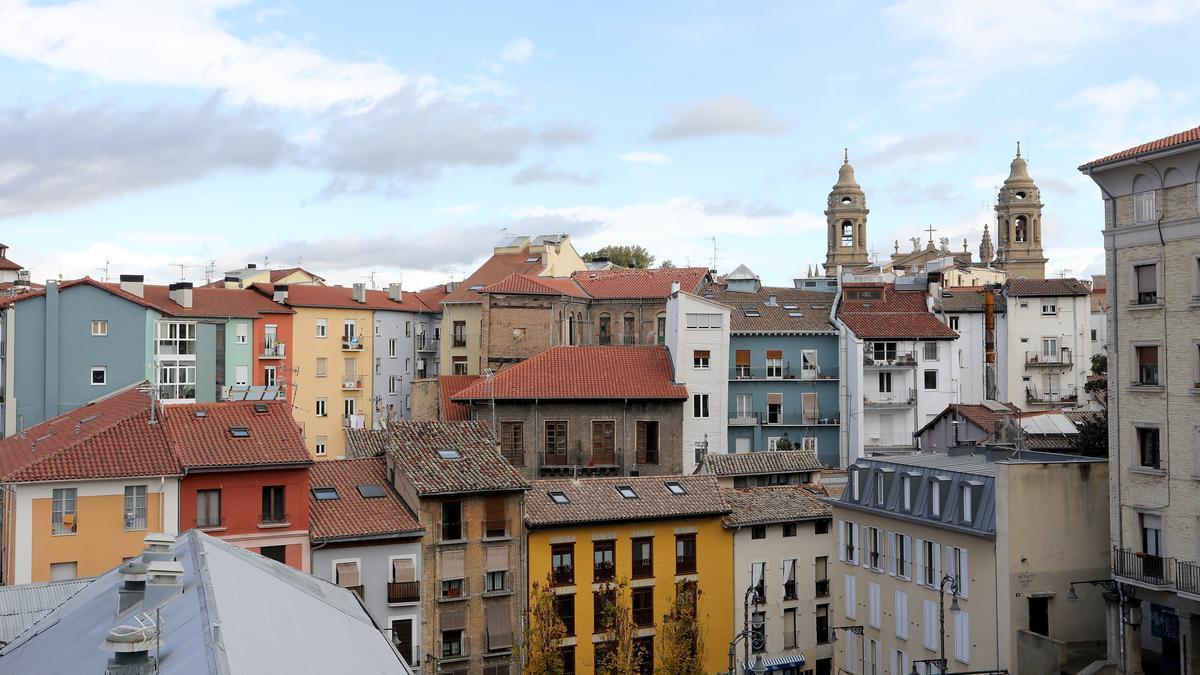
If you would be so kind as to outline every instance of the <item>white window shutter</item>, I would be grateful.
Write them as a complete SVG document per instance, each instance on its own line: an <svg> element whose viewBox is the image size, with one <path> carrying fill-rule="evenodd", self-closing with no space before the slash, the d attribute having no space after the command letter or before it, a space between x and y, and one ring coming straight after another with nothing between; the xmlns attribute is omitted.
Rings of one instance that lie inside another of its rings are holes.
<svg viewBox="0 0 1200 675"><path fill-rule="evenodd" d="M923 574L924 564L924 541L921 539L915 539L915 565L913 578L916 578L918 584L925 584L925 579Z"/></svg>
<svg viewBox="0 0 1200 675"><path fill-rule="evenodd" d="M873 582L869 584L869 621L871 626L877 629L881 627L881 590L879 584Z"/></svg>
<svg viewBox="0 0 1200 675"><path fill-rule="evenodd" d="M854 551L852 552L853 558L852 562L857 563L861 560L861 552L863 547L861 533L862 535L862 529L860 525L856 523L852 524L853 530Z"/></svg>
<svg viewBox="0 0 1200 675"><path fill-rule="evenodd" d="M953 577L955 573L954 547L947 545L944 548L945 573Z"/></svg>
<svg viewBox="0 0 1200 675"><path fill-rule="evenodd" d="M938 645L936 637L937 623L937 605L930 600L923 600L923 634L924 638L923 643L925 647L932 650L936 650Z"/></svg>
<svg viewBox="0 0 1200 675"><path fill-rule="evenodd" d="M912 541L910 536L906 535L903 538L902 545L904 549L904 558L907 562L910 568L906 574L902 569L901 572L905 576L910 579L912 578L912 567L913 563L912 552Z"/></svg>
<svg viewBox="0 0 1200 675"><path fill-rule="evenodd" d="M960 595L965 598L968 594L969 580L968 552L966 548L960 550L959 564L962 566L959 572L961 579L961 586Z"/></svg>
<svg viewBox="0 0 1200 675"><path fill-rule="evenodd" d="M838 557L839 561L846 562L845 554L846 530L848 523L845 521L839 521L839 536Z"/></svg>
<svg viewBox="0 0 1200 675"><path fill-rule="evenodd" d="M897 571L896 566L896 558L897 554L896 545L896 539L897 535L893 533L888 535L888 574L891 576L895 576Z"/></svg>
<svg viewBox="0 0 1200 675"><path fill-rule="evenodd" d="M852 574L845 575L844 612L846 618L851 619L855 618L855 612L856 600L855 596L856 586L856 579Z"/></svg>
<svg viewBox="0 0 1200 675"><path fill-rule="evenodd" d="M934 582L935 586L941 583L942 576L941 547L934 542L931 547L931 552L933 556Z"/></svg>
<svg viewBox="0 0 1200 675"><path fill-rule="evenodd" d="M970 659L970 648L969 617L966 611L960 611L955 616L955 658L962 663L969 663Z"/></svg>
<svg viewBox="0 0 1200 675"><path fill-rule="evenodd" d="M895 610L894 614L895 620L895 628L896 636L901 639L907 639L907 608L908 602L907 593L903 591L895 591Z"/></svg>
<svg viewBox="0 0 1200 675"><path fill-rule="evenodd" d="M894 650L893 649L891 656L891 673L901 673L901 669L903 668L903 664L899 662L899 652Z"/></svg>

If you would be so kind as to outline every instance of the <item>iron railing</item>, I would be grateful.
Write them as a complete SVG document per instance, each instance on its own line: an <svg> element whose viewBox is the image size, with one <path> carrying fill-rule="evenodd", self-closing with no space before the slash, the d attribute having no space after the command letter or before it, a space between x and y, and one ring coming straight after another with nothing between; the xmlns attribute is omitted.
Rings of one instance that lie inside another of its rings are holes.
<svg viewBox="0 0 1200 675"><path fill-rule="evenodd" d="M285 343L280 342L270 344L266 344L260 356L263 359L281 359L286 357L286 350Z"/></svg>
<svg viewBox="0 0 1200 675"><path fill-rule="evenodd" d="M653 560L649 558L644 559L632 559L632 575L633 579L646 578L654 577L653 568Z"/></svg>
<svg viewBox="0 0 1200 675"><path fill-rule="evenodd" d="M561 565L552 568L552 583L556 586L574 585L574 565Z"/></svg>
<svg viewBox="0 0 1200 675"><path fill-rule="evenodd" d="M814 592L816 597L828 597L830 593L830 583L829 579L815 580Z"/></svg>
<svg viewBox="0 0 1200 675"><path fill-rule="evenodd" d="M910 389L893 392L880 392L864 397L864 407L871 408L910 407L915 404L915 389Z"/></svg>
<svg viewBox="0 0 1200 675"><path fill-rule="evenodd" d="M284 525L290 523L289 514L285 513L265 513L260 515L259 526L267 526Z"/></svg>
<svg viewBox="0 0 1200 675"><path fill-rule="evenodd" d="M917 366L917 360L913 352L898 352L894 354L886 354L877 358L872 354L865 354L863 360L864 366L868 368L884 369L889 368L909 368Z"/></svg>
<svg viewBox="0 0 1200 675"><path fill-rule="evenodd" d="M1052 403L1077 402L1079 398L1077 388L1073 386L1060 389L1043 390L1033 386L1026 386L1027 402L1034 403Z"/></svg>
<svg viewBox="0 0 1200 675"><path fill-rule="evenodd" d="M696 555L676 555L676 574L692 574L696 572Z"/></svg>
<svg viewBox="0 0 1200 675"><path fill-rule="evenodd" d="M1172 584L1172 577L1175 570L1175 559L1133 551L1126 549L1114 549L1113 556L1113 574L1118 577L1156 586L1168 586Z"/></svg>
<svg viewBox="0 0 1200 675"><path fill-rule="evenodd" d="M783 379L798 379L799 369L794 372L789 363L785 362L777 366L735 366L730 369L730 380ZM813 377L807 379L817 379Z"/></svg>
<svg viewBox="0 0 1200 675"><path fill-rule="evenodd" d="M1176 587L1179 591L1195 595L1200 595L1200 566L1192 562L1176 562Z"/></svg>
<svg viewBox="0 0 1200 675"><path fill-rule="evenodd" d="M1073 358L1070 350L1062 350L1054 354L1047 354L1041 351L1025 351L1025 362L1028 367L1064 367L1069 368L1073 366Z"/></svg>
<svg viewBox="0 0 1200 675"><path fill-rule="evenodd" d="M637 627L650 627L654 625L653 611L653 607L641 607L632 609L632 614L634 622Z"/></svg>
<svg viewBox="0 0 1200 675"><path fill-rule="evenodd" d="M436 338L427 338L422 335L418 335L416 342L416 350L419 352L437 352L440 340Z"/></svg>

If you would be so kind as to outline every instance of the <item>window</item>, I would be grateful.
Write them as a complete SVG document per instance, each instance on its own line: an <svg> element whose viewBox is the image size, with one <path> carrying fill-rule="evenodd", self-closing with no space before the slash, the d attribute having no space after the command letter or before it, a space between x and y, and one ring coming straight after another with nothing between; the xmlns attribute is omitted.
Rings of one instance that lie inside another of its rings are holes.
<svg viewBox="0 0 1200 675"><path fill-rule="evenodd" d="M388 358L397 358L397 338L389 338L388 343Z"/></svg>
<svg viewBox="0 0 1200 675"><path fill-rule="evenodd" d="M775 350L766 350L766 377L769 379L782 379L784 375L783 370L783 357L782 350Z"/></svg>
<svg viewBox="0 0 1200 675"><path fill-rule="evenodd" d="M688 313L686 316L686 328L715 329L719 329L723 326L722 314L716 313L712 314L704 313ZM665 324L665 316L664 318L664 326Z"/></svg>
<svg viewBox="0 0 1200 675"><path fill-rule="evenodd" d="M786 600L794 599L797 597L796 582L796 559L784 559L782 565L783 598Z"/></svg>
<svg viewBox="0 0 1200 675"><path fill-rule="evenodd" d="M782 527L782 537L793 537L797 536L797 523L784 523Z"/></svg>
<svg viewBox="0 0 1200 675"><path fill-rule="evenodd" d="M76 506L77 488L58 488L52 490L52 534L57 535L75 534L77 530L77 519Z"/></svg>
<svg viewBox="0 0 1200 675"><path fill-rule="evenodd" d="M961 663L968 663L970 659L970 649L969 616L966 611L960 611L954 614L954 658Z"/></svg>
<svg viewBox="0 0 1200 675"><path fill-rule="evenodd" d="M666 341L666 316L661 314L656 316L656 344L660 345L664 345Z"/></svg>
<svg viewBox="0 0 1200 675"><path fill-rule="evenodd" d="M126 486L124 490L124 530L145 530L147 526L147 486L143 485Z"/></svg>
<svg viewBox="0 0 1200 675"><path fill-rule="evenodd" d="M1014 226L1015 242L1023 242L1027 241L1028 235L1028 220L1024 214L1016 217Z"/></svg>
<svg viewBox="0 0 1200 675"><path fill-rule="evenodd" d="M70 562L58 562L50 564L50 581L61 581L74 579L78 578L78 564L75 560Z"/></svg>
<svg viewBox="0 0 1200 675"><path fill-rule="evenodd" d="M1156 208L1155 197L1156 195L1154 190L1150 190L1134 193L1134 212L1136 224L1145 224L1154 222L1156 218Z"/></svg>
<svg viewBox="0 0 1200 675"><path fill-rule="evenodd" d="M1157 282L1157 263L1138 264L1133 267L1135 305L1153 305L1158 303Z"/></svg>
<svg viewBox="0 0 1200 675"><path fill-rule="evenodd" d="M623 336L622 334L623 344L630 345L636 344L637 331L635 325L635 319L633 315L629 314L623 316L622 328Z"/></svg>
<svg viewBox="0 0 1200 675"><path fill-rule="evenodd" d="M1042 315L1057 315L1057 307L1056 303L1052 302L1043 303L1041 307L1041 311Z"/></svg>
<svg viewBox="0 0 1200 675"><path fill-rule="evenodd" d="M315 336L318 338L327 338L327 333L328 321L324 318L320 318L316 320L315 329Z"/></svg>
<svg viewBox="0 0 1200 675"><path fill-rule="evenodd" d="M107 368L104 366L93 366L90 370L90 384L97 386L102 386L107 384Z"/></svg>
<svg viewBox="0 0 1200 675"><path fill-rule="evenodd" d="M796 614L796 608L786 608L784 611L783 622L784 626L783 630L784 646L785 649L793 649L797 647Z"/></svg>
<svg viewBox="0 0 1200 675"><path fill-rule="evenodd" d="M632 539L631 558L632 578L636 579L641 578L648 578L653 576L653 539L648 537Z"/></svg>
<svg viewBox="0 0 1200 675"><path fill-rule="evenodd" d="M693 367L697 369L708 369L710 361L710 350L694 350L693 355Z"/></svg>
<svg viewBox="0 0 1200 675"><path fill-rule="evenodd" d="M814 533L818 535L828 534L831 528L832 519L820 519L815 521L814 522Z"/></svg>
<svg viewBox="0 0 1200 675"><path fill-rule="evenodd" d="M709 418L709 394L695 394L693 397L693 417L698 418Z"/></svg>
<svg viewBox="0 0 1200 675"><path fill-rule="evenodd" d="M221 490L217 489L197 490L197 505L196 526L201 528L208 527L218 527L222 525L221 510Z"/></svg>
<svg viewBox="0 0 1200 675"><path fill-rule="evenodd" d="M108 320L91 320L91 336L107 336L108 332Z"/></svg>
<svg viewBox="0 0 1200 675"><path fill-rule="evenodd" d="M1160 430L1155 427L1147 427L1135 426L1140 466L1146 468L1161 469L1160 442Z"/></svg>
<svg viewBox="0 0 1200 675"><path fill-rule="evenodd" d="M911 537L898 533L893 533L889 535L890 541L889 545L891 560L889 567L889 574L896 576L901 579L906 580L911 579L910 558Z"/></svg>
<svg viewBox="0 0 1200 675"><path fill-rule="evenodd" d="M491 570L486 573L485 580L486 585L485 592L492 593L500 593L508 591L507 582L507 570Z"/></svg>
<svg viewBox="0 0 1200 675"><path fill-rule="evenodd" d="M264 385L268 387L275 387L277 383L276 375L277 371L276 366L266 366L264 369Z"/></svg>
<svg viewBox="0 0 1200 675"><path fill-rule="evenodd" d="M458 541L463 539L462 503L458 501L443 501L441 507L441 541Z"/></svg>
<svg viewBox="0 0 1200 675"><path fill-rule="evenodd" d="M327 452L327 436L317 436L315 440L314 453L315 451L316 456L325 456Z"/></svg>
<svg viewBox="0 0 1200 675"><path fill-rule="evenodd" d="M874 361L894 362L897 358L897 342L874 342L871 346L871 352Z"/></svg>
<svg viewBox="0 0 1200 675"><path fill-rule="evenodd" d="M555 612L565 629L565 636L570 637L575 635L575 594L563 594L554 596L554 602Z"/></svg>
<svg viewBox="0 0 1200 675"><path fill-rule="evenodd" d="M919 573L918 583L935 588L941 578L941 549L937 543L929 540L918 540L918 554L917 565Z"/></svg>
<svg viewBox="0 0 1200 675"><path fill-rule="evenodd" d="M1143 386L1156 386L1160 384L1159 375L1159 353L1158 346L1136 346L1135 352L1138 369L1136 384Z"/></svg>
<svg viewBox="0 0 1200 675"><path fill-rule="evenodd" d="M414 655L413 619L393 619L391 622L391 634L393 642L407 664L411 666L415 660Z"/></svg>
<svg viewBox="0 0 1200 675"><path fill-rule="evenodd" d="M636 422L636 460L638 464L645 464L652 465L659 463L659 423L655 421L648 421L642 420Z"/></svg>
<svg viewBox="0 0 1200 675"><path fill-rule="evenodd" d="M816 644L821 645L829 643L830 634L829 629L829 604L816 605L815 612L815 622Z"/></svg>
<svg viewBox="0 0 1200 675"><path fill-rule="evenodd" d="M923 382L925 390L936 390L938 381L938 370L925 370L923 374L924 377Z"/></svg>
<svg viewBox="0 0 1200 675"><path fill-rule="evenodd" d="M594 465L616 465L615 446L615 421L610 420L592 421L592 456L591 460Z"/></svg>
<svg viewBox="0 0 1200 675"><path fill-rule="evenodd" d="M949 316L949 327L953 330L958 331L960 324L960 316Z"/></svg>
<svg viewBox="0 0 1200 675"><path fill-rule="evenodd" d="M615 541L611 540L593 542L593 578L594 583L612 581L615 577Z"/></svg>
<svg viewBox="0 0 1200 675"><path fill-rule="evenodd" d="M559 462L562 457L561 463L565 463L567 451L567 422L550 420L544 423L544 446L547 457L546 462ZM550 459L553 455L554 459Z"/></svg>
<svg viewBox="0 0 1200 675"><path fill-rule="evenodd" d="M925 361L937 361L939 357L939 343L930 341L931 342L923 342L923 357Z"/></svg>
<svg viewBox="0 0 1200 675"><path fill-rule="evenodd" d="M858 564L858 550L857 541L859 530L857 524L847 521L841 521L839 552L839 559L853 565Z"/></svg>
<svg viewBox="0 0 1200 675"><path fill-rule="evenodd" d="M968 554L966 549L959 547L945 546L946 562L946 573L954 578L957 582L959 587L958 596L964 598L968 596L969 578Z"/></svg>
<svg viewBox="0 0 1200 675"><path fill-rule="evenodd" d="M868 556L867 565L870 569L877 571L882 571L883 549L883 530L871 526L867 531Z"/></svg>
<svg viewBox="0 0 1200 675"><path fill-rule="evenodd" d="M961 485L961 517L963 522L968 524L973 522L973 507L972 502L973 490L972 486L968 484Z"/></svg>
<svg viewBox="0 0 1200 675"><path fill-rule="evenodd" d="M875 474L875 503L878 505L882 505L885 497L885 478L884 473L880 472Z"/></svg>
<svg viewBox="0 0 1200 675"><path fill-rule="evenodd" d="M675 536L676 558L675 572L677 575L684 574L692 574L696 572L696 534L678 534Z"/></svg>
<svg viewBox="0 0 1200 675"><path fill-rule="evenodd" d="M547 494L555 504L562 505L569 504L570 500L565 493L558 491L551 491Z"/></svg>
<svg viewBox="0 0 1200 675"><path fill-rule="evenodd" d="M742 379L746 379L751 377L751 354L750 350L742 350L740 349L735 351L735 378Z"/></svg>
<svg viewBox="0 0 1200 675"><path fill-rule="evenodd" d="M753 525L751 529L751 539L766 539L767 526L765 525Z"/></svg>
<svg viewBox="0 0 1200 675"><path fill-rule="evenodd" d="M452 347L466 347L466 321L454 321L452 324Z"/></svg>
<svg viewBox="0 0 1200 675"><path fill-rule="evenodd" d="M936 518L941 517L941 497L940 482L936 479L930 481L930 516Z"/></svg>
<svg viewBox="0 0 1200 675"><path fill-rule="evenodd" d="M554 586L574 585L573 543L551 544L551 561L552 579Z"/></svg>
<svg viewBox="0 0 1200 675"><path fill-rule="evenodd" d="M671 494L678 496L687 494L687 492L683 485L678 481L667 481L663 484Z"/></svg>
<svg viewBox="0 0 1200 675"><path fill-rule="evenodd" d="M315 402L315 412L316 416L321 417L327 416L327 398L317 398Z"/></svg>
<svg viewBox="0 0 1200 675"><path fill-rule="evenodd" d="M514 466L523 466L524 464L523 422L517 421L505 421L500 423L501 431L501 453Z"/></svg>
<svg viewBox="0 0 1200 675"><path fill-rule="evenodd" d="M398 391L398 378L393 375L389 376L388 383L388 394L393 396L397 395Z"/></svg>
<svg viewBox="0 0 1200 675"><path fill-rule="evenodd" d="M265 524L280 524L286 522L288 516L284 513L285 503L285 486L264 486L262 489L262 513L261 522Z"/></svg>
<svg viewBox="0 0 1200 675"><path fill-rule="evenodd" d="M654 587L638 587L631 589L631 599L633 620L636 626L640 628L645 627L650 627L654 625L653 598Z"/></svg>
<svg viewBox="0 0 1200 675"><path fill-rule="evenodd" d="M841 247L849 247L853 246L854 234L854 227L852 221L846 220L841 223Z"/></svg>
<svg viewBox="0 0 1200 675"><path fill-rule="evenodd" d="M637 499L638 496L635 490L629 485L617 485L615 488L623 499Z"/></svg>
<svg viewBox="0 0 1200 675"><path fill-rule="evenodd" d="M315 363L315 377L327 377L327 358L323 357L317 357Z"/></svg>
<svg viewBox="0 0 1200 675"><path fill-rule="evenodd" d="M463 356L454 356L452 359L452 374L459 375L464 375L468 374L468 370L467 357Z"/></svg>
<svg viewBox="0 0 1200 675"><path fill-rule="evenodd" d="M248 344L248 332L249 326L245 323L238 322L235 326L235 340L236 344Z"/></svg>
<svg viewBox="0 0 1200 675"><path fill-rule="evenodd" d="M334 562L334 573L336 585L352 590L362 598L363 590L360 570L358 561Z"/></svg>
<svg viewBox="0 0 1200 675"><path fill-rule="evenodd" d="M229 427L230 435L234 438L248 438L252 435L248 427Z"/></svg>
<svg viewBox="0 0 1200 675"><path fill-rule="evenodd" d="M607 314L601 314L598 319L598 345L612 345L612 337L611 316Z"/></svg>
<svg viewBox="0 0 1200 675"><path fill-rule="evenodd" d="M878 375L878 391L881 393L892 393L892 373L888 372L880 372Z"/></svg>

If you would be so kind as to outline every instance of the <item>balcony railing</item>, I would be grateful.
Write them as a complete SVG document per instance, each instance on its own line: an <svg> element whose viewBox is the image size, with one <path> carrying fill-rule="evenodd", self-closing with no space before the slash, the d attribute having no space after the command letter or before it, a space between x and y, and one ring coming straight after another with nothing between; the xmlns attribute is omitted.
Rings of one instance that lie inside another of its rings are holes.
<svg viewBox="0 0 1200 675"><path fill-rule="evenodd" d="M612 450L591 451L577 448L553 452L544 450L538 451L542 467L589 467L616 468L615 473L623 473L623 450L619 448Z"/></svg>
<svg viewBox="0 0 1200 675"><path fill-rule="evenodd" d="M222 515L217 517L201 518L197 518L193 520L194 527L198 529L221 528L226 527L225 519Z"/></svg>
<svg viewBox="0 0 1200 675"><path fill-rule="evenodd" d="M500 520L484 520L481 524L481 539L502 539L510 536L510 521L505 518Z"/></svg>
<svg viewBox="0 0 1200 675"><path fill-rule="evenodd" d="M629 346L630 345L637 345L637 340L635 335L623 335L621 339L621 344Z"/></svg>
<svg viewBox="0 0 1200 675"><path fill-rule="evenodd" d="M422 335L418 335L416 341L416 350L419 352L437 352L438 350L440 340L436 338L428 338Z"/></svg>
<svg viewBox="0 0 1200 675"><path fill-rule="evenodd" d="M265 345L260 357L262 359L283 359L286 355L285 343L281 342L274 343Z"/></svg>
<svg viewBox="0 0 1200 675"><path fill-rule="evenodd" d="M387 597L388 603L399 603L418 602L420 599L420 581L410 581L408 582L389 582L387 588Z"/></svg>
<svg viewBox="0 0 1200 675"><path fill-rule="evenodd" d="M1059 403L1074 403L1079 401L1078 389L1072 386L1061 389L1044 390L1033 386L1026 386L1027 402L1032 403L1048 404Z"/></svg>
<svg viewBox="0 0 1200 675"><path fill-rule="evenodd" d="M632 577L635 579L653 577L653 559L634 559L632 562Z"/></svg>
<svg viewBox="0 0 1200 675"><path fill-rule="evenodd" d="M1176 587L1181 592L1193 595L1200 595L1200 565L1190 562L1178 562L1176 568Z"/></svg>
<svg viewBox="0 0 1200 675"><path fill-rule="evenodd" d="M864 367L876 369L903 368L911 368L917 366L917 361L913 352L899 352L894 354L887 354L877 357L872 354L866 354L863 359Z"/></svg>
<svg viewBox="0 0 1200 675"><path fill-rule="evenodd" d="M364 344L357 338L349 338L343 337L342 342L342 351L362 351L364 348Z"/></svg>
<svg viewBox="0 0 1200 675"><path fill-rule="evenodd" d="M574 584L574 567L573 566L558 566L553 568L552 573L552 580L554 585L559 586L566 586Z"/></svg>
<svg viewBox="0 0 1200 675"><path fill-rule="evenodd" d="M345 377L342 383L342 389L345 391L361 391L364 387L364 381L362 377L356 376L354 377Z"/></svg>
<svg viewBox="0 0 1200 675"><path fill-rule="evenodd" d="M734 410L729 412L728 424L732 426L757 426L762 425L777 426L835 426L839 423L836 417L817 417L791 412L781 412L777 413L754 411L742 411Z"/></svg>
<svg viewBox="0 0 1200 675"><path fill-rule="evenodd" d="M641 607L632 609L632 615L635 625L640 628L649 627L654 626L653 607Z"/></svg>
<svg viewBox="0 0 1200 675"><path fill-rule="evenodd" d="M892 392L884 392L874 393L870 396L864 397L864 407L869 408L889 408L910 407L914 405L915 401L915 389L909 389Z"/></svg>
<svg viewBox="0 0 1200 675"><path fill-rule="evenodd" d="M1025 351L1025 362L1028 367L1042 367L1069 368L1073 367L1073 358L1070 350L1062 350L1058 353L1054 354L1048 354L1038 351Z"/></svg>
<svg viewBox="0 0 1200 675"><path fill-rule="evenodd" d="M788 380L797 379L798 370L795 374L788 363L784 363L778 366L755 367L749 366L735 366L730 369L730 380L759 380L763 379L772 380Z"/></svg>
<svg viewBox="0 0 1200 675"><path fill-rule="evenodd" d="M615 562L602 562L594 564L593 573L593 581L597 582L612 581L615 577Z"/></svg>
<svg viewBox="0 0 1200 675"><path fill-rule="evenodd" d="M689 556L676 556L676 574L694 574L696 571L696 558L693 554Z"/></svg>
<svg viewBox="0 0 1200 675"><path fill-rule="evenodd" d="M829 591L830 583L828 579L823 579L821 580L816 580L814 588L815 597L829 597Z"/></svg>
<svg viewBox="0 0 1200 675"><path fill-rule="evenodd" d="M436 654L440 655L440 661L443 663L452 661L464 660L470 658L470 644L468 638L464 637L459 640L451 642L438 642Z"/></svg>
<svg viewBox="0 0 1200 675"><path fill-rule="evenodd" d="M783 587L783 600L795 600L797 597L797 592L796 583L794 580L784 582Z"/></svg>
<svg viewBox="0 0 1200 675"><path fill-rule="evenodd" d="M1153 586L1168 586L1172 584L1172 577L1175 570L1175 559L1126 550L1114 549L1113 556L1113 572L1115 576Z"/></svg>

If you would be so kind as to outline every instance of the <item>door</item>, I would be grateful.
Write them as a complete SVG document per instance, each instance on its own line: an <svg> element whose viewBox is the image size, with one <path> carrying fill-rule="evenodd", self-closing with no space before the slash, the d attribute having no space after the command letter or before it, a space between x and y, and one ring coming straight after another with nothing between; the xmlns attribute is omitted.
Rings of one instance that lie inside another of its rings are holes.
<svg viewBox="0 0 1200 675"><path fill-rule="evenodd" d="M801 379L817 379L819 372L819 368L817 358L817 350L802 350L802 366Z"/></svg>
<svg viewBox="0 0 1200 675"><path fill-rule="evenodd" d="M1038 634L1049 637L1049 597L1028 597L1029 621L1029 631Z"/></svg>

